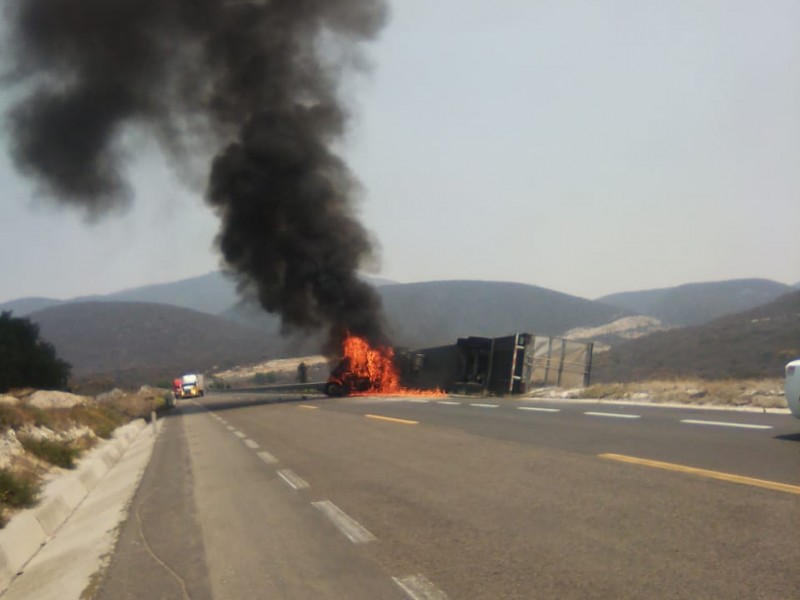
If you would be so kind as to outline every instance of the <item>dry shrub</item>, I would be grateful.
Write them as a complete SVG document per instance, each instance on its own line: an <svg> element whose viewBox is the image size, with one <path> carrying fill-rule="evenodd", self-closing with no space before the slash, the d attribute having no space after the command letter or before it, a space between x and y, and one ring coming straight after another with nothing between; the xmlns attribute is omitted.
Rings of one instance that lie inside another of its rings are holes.
<svg viewBox="0 0 800 600"><path fill-rule="evenodd" d="M3 505L16 508L22 508L30 506L36 501L38 495L39 489L35 476L29 473L16 473L6 469L0 469L0 505Z"/></svg>
<svg viewBox="0 0 800 600"><path fill-rule="evenodd" d="M786 408L786 403L782 393L783 381L778 379L751 379L747 380L737 379L707 380L691 378L645 381L628 383L596 384L581 391L580 396L587 398L628 400L632 399L643 400L655 403L672 403L706 405L750 406L762 408Z"/></svg>
<svg viewBox="0 0 800 600"><path fill-rule="evenodd" d="M35 420L30 411L25 407L20 405L0 404L0 433L4 432L9 429L17 430L27 424L33 424Z"/></svg>
<svg viewBox="0 0 800 600"><path fill-rule="evenodd" d="M102 403L102 406L107 407L127 417L126 421L141 418L149 419L152 411L161 411L166 407L167 403L164 396L167 392L163 390L155 390L151 391L135 393L112 397Z"/></svg>
<svg viewBox="0 0 800 600"><path fill-rule="evenodd" d="M615 398L620 398L626 395L628 386L625 384L595 384L586 388L580 392L580 396L584 398L594 399Z"/></svg>
<svg viewBox="0 0 800 600"><path fill-rule="evenodd" d="M80 455L80 449L73 447L72 442L63 440L35 439L29 436L20 436L19 440L26 451L43 460L51 464L62 468L71 469L75 466L74 460Z"/></svg>
<svg viewBox="0 0 800 600"><path fill-rule="evenodd" d="M77 406L66 410L66 415L72 423L88 426L98 438L109 439L116 428L124 424L129 420L126 416L110 407L104 405L96 404L95 405Z"/></svg>

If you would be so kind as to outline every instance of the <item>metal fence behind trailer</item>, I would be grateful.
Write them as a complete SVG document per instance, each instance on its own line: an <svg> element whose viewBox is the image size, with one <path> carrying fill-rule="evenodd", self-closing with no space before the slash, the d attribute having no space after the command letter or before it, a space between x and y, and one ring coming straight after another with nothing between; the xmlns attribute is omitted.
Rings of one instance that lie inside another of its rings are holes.
<svg viewBox="0 0 800 600"><path fill-rule="evenodd" d="M555 337L532 335L525 356L525 367L523 373L523 379L526 383L525 388L529 390L536 387L558 386L563 387L587 387L590 383L593 344L573 341Z"/></svg>

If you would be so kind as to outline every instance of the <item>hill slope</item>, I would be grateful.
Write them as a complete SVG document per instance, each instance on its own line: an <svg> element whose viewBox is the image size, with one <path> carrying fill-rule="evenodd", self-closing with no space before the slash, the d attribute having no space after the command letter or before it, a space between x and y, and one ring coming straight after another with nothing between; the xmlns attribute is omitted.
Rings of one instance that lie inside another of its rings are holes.
<svg viewBox="0 0 800 600"><path fill-rule="evenodd" d="M240 300L235 281L222 271L216 271L199 276L187 278L172 282L135 287L104 295L83 296L67 300L62 300L47 298L22 298L0 303L0 311L10 310L18 317L25 316L37 311L54 306L78 302L145 302L163 304L187 308L209 314L218 315L231 308ZM360 275L367 281L376 286L396 283L389 280L365 275Z"/></svg>
<svg viewBox="0 0 800 600"><path fill-rule="evenodd" d="M108 376L116 382L138 384L158 378L170 378L182 372L228 366L276 356L270 340L252 330L238 326L221 318L182 308L156 304L115 302L84 302L61 305L33 313L29 318L39 324L42 337L54 345L59 355L73 365L73 374L78 376L91 374Z"/></svg>
<svg viewBox="0 0 800 600"><path fill-rule="evenodd" d="M414 347L452 343L460 336L472 335L497 336L520 331L557 335L577 326L589 327L601 325L631 313L625 310L536 286L515 283L482 281L435 281L431 282L386 286L380 289L395 344Z"/></svg>
<svg viewBox="0 0 800 600"><path fill-rule="evenodd" d="M210 314L216 315L228 308L238 300L235 283L221 271L215 271L207 274L167 283L151 285L124 290L99 297L86 298L91 300L156 303L182 307Z"/></svg>
<svg viewBox="0 0 800 600"><path fill-rule="evenodd" d="M597 356L593 368L593 380L597 382L628 381L668 377L697 376L710 379L719 378L772 377L781 376L785 363L800 356L800 291L787 294L770 303L742 313L721 318L704 325L656 333L615 346L608 352Z"/></svg>
<svg viewBox="0 0 800 600"><path fill-rule="evenodd" d="M767 303L792 290L791 286L765 279L742 279L729 281L692 283L670 288L617 293L601 297L597 301L623 308L638 314L654 317L667 324L681 326L698 325L728 314L735 314Z"/></svg>
<svg viewBox="0 0 800 600"><path fill-rule="evenodd" d="M43 310L50 307L62 304L62 300L48 298L32 297L26 297L5 302L0 305L0 312L11 311L15 317L23 317L37 311Z"/></svg>
<svg viewBox="0 0 800 600"><path fill-rule="evenodd" d="M453 343L458 337L472 335L498 336L519 331L556 335L574 327L589 327L601 325L630 314L625 310L539 287L517 283L474 281L436 281L421 283L386 285L377 288L383 300L392 341L397 346L422 347ZM280 329L277 317L265 313L251 304L241 303L222 315L244 324L249 324L266 333L274 334Z"/></svg>

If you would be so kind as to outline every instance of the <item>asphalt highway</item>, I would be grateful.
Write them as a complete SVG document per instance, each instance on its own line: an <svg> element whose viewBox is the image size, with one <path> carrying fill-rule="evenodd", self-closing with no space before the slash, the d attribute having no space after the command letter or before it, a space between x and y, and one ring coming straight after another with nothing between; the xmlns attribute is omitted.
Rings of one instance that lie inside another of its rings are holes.
<svg viewBox="0 0 800 600"><path fill-rule="evenodd" d="M209 395L196 403L184 402L167 420L98 593L97 598L518 598L800 598L800 421L784 415L589 403L465 398L284 398L262 394Z"/></svg>

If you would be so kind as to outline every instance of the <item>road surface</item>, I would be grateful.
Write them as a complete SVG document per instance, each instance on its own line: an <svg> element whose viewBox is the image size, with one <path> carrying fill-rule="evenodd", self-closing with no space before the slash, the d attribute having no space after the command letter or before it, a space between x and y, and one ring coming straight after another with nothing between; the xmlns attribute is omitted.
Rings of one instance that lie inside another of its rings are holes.
<svg viewBox="0 0 800 600"><path fill-rule="evenodd" d="M96 598L362 598L366 599L633 598L796 598L800 590L800 422L784 415L507 399L445 398L311 398L291 401L263 394L217 395L183 403L168 417Z"/></svg>

